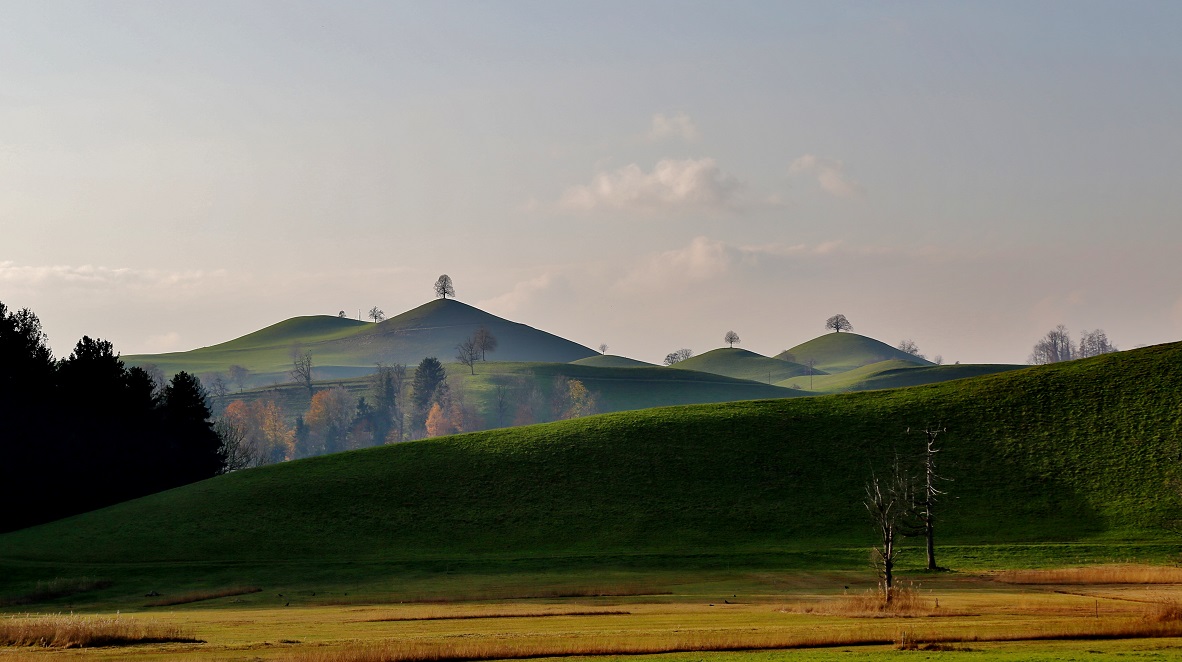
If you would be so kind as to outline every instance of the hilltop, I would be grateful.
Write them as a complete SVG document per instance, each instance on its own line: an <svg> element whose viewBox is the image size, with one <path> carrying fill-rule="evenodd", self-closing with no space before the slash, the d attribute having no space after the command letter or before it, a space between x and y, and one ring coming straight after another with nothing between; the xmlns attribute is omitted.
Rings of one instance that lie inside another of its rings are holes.
<svg viewBox="0 0 1182 662"><path fill-rule="evenodd" d="M671 367L678 369L705 372L772 384L802 375L808 375L809 367L791 361L766 357L747 350L736 348L720 348L680 361ZM826 374L818 369L815 374Z"/></svg>
<svg viewBox="0 0 1182 662"><path fill-rule="evenodd" d="M899 360L918 365L930 366L935 364L927 360L900 350L872 338L853 333L848 332L825 334L777 354L774 358L807 365L810 360L816 361L814 367L827 373L837 373L888 360Z"/></svg>
<svg viewBox="0 0 1182 662"><path fill-rule="evenodd" d="M567 362L597 355L593 350L558 336L490 314L469 305L451 299L437 299L376 324L329 316L296 317L220 344L184 352L125 356L123 360L132 365L156 364L166 375L182 370L198 374L225 373L231 365L241 365L252 372L252 383L259 385L285 381L291 368L293 350L311 352L318 379L333 379L368 374L377 363L415 365L427 356L434 356L445 362L454 360L457 346L481 326L488 328L498 340L498 347L490 357L496 361Z"/></svg>
<svg viewBox="0 0 1182 662"><path fill-rule="evenodd" d="M861 491L871 472L888 466L897 451L907 458L919 449L919 438L904 431L937 422L947 427L941 469L952 480L940 518L941 544L1030 543L1161 539L1182 508L1172 481L1179 479L1177 402L1182 398L1182 342L1093 358L920 387L829 396L652 409L380 447L242 471L61 521L0 536L0 556L10 563L62 564L211 563L234 560L240 577L277 563L417 559L517 559L591 556L627 564L638 555L657 555L664 564L693 563L700 555L861 546L870 538Z"/></svg>

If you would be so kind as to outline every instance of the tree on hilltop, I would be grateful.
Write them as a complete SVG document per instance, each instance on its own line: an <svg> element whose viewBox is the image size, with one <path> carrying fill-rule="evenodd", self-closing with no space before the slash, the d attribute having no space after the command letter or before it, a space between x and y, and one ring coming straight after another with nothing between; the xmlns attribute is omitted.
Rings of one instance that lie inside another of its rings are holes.
<svg viewBox="0 0 1182 662"><path fill-rule="evenodd" d="M693 351L687 348L682 348L674 352L667 354L663 362L665 366L669 366L687 359L693 356Z"/></svg>
<svg viewBox="0 0 1182 662"><path fill-rule="evenodd" d="M1077 349L1077 354L1079 358L1085 358L1097 356L1118 351L1116 347L1110 343L1105 333L1102 329L1097 329L1093 331L1083 331Z"/></svg>
<svg viewBox="0 0 1182 662"><path fill-rule="evenodd" d="M838 333L842 331L852 331L852 325L843 314L837 314L827 319L825 325L826 328Z"/></svg>
<svg viewBox="0 0 1182 662"><path fill-rule="evenodd" d="M1075 359L1075 353L1069 333L1066 327L1061 324L1049 332L1036 343L1027 362L1034 365L1045 365Z"/></svg>
<svg viewBox="0 0 1182 662"><path fill-rule="evenodd" d="M442 274L437 280L434 286L436 298L442 298L446 300L449 295L454 299L456 295L451 278L446 274Z"/></svg>
<svg viewBox="0 0 1182 662"><path fill-rule="evenodd" d="M368 313L368 318L372 319L375 323L379 323L385 319L384 311L380 310L377 306L373 306Z"/></svg>
<svg viewBox="0 0 1182 662"><path fill-rule="evenodd" d="M601 355L605 355L608 348L608 345L605 343L601 343L598 347L598 348L601 353Z"/></svg>
<svg viewBox="0 0 1182 662"><path fill-rule="evenodd" d="M739 343L740 341L739 335L732 330L726 333L724 337L724 342L727 342L732 349L735 343Z"/></svg>
<svg viewBox="0 0 1182 662"><path fill-rule="evenodd" d="M906 353L922 359L927 359L920 351L917 345L913 340L906 339L899 342L897 349Z"/></svg>

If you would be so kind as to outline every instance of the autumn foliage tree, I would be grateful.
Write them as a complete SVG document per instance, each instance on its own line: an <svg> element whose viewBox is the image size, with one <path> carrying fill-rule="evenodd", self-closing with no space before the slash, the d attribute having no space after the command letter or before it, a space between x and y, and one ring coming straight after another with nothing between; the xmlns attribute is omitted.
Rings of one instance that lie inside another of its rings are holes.
<svg viewBox="0 0 1182 662"><path fill-rule="evenodd" d="M305 456L339 452L348 449L348 434L354 402L346 390L338 386L315 394L303 419L310 432L310 444L301 455Z"/></svg>

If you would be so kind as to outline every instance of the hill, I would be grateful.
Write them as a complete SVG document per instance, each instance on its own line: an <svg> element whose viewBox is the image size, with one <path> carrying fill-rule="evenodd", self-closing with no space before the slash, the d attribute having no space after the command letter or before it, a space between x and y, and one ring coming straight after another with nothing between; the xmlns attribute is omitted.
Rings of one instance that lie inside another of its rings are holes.
<svg viewBox="0 0 1182 662"><path fill-rule="evenodd" d="M934 364L926 360L899 350L877 340L857 334L846 332L823 335L777 354L774 358L806 365L811 359L816 362L815 367L827 373L838 373L875 363L892 359L904 361L914 364L930 366Z"/></svg>
<svg viewBox="0 0 1182 662"><path fill-rule="evenodd" d="M782 380L777 385L788 387L802 387L816 393L834 393L915 386L980 376L1024 368L1029 366L998 364L921 365L900 359L891 359L834 374L815 376L811 380L807 377Z"/></svg>
<svg viewBox="0 0 1182 662"><path fill-rule="evenodd" d="M671 366L676 369L693 370L772 384L801 375L807 375L809 371L807 366L785 360L766 357L747 350L736 348L719 348L681 361ZM821 370L816 374L824 374Z"/></svg>
<svg viewBox="0 0 1182 662"><path fill-rule="evenodd" d="M596 355L571 362L576 365L611 368L648 367L656 367L655 364L615 355Z"/></svg>
<svg viewBox="0 0 1182 662"><path fill-rule="evenodd" d="M1091 541L1092 547L1123 540L1160 540L1182 509L1175 487L1180 471L1178 402L1182 399L1182 342L1066 363L912 388L815 397L653 409L381 447L243 471L50 524L0 536L0 558L5 566L49 572L65 563L117 573L149 563L155 572L181 572L185 564L203 564L191 571L250 581L259 573L328 572L331 563L361 562L461 564L479 559L512 569L529 559L545 559L544 566L590 558L618 566L696 564L713 555L769 555L795 550L825 567L823 548L863 548L871 538L862 503L864 481L890 464L897 452L909 459L921 446L921 438L903 431L937 422L948 428L939 462L951 496L940 507L940 544L1013 544L998 554L1019 553L1034 543ZM339 565L335 571L360 582L366 566Z"/></svg>
<svg viewBox="0 0 1182 662"><path fill-rule="evenodd" d="M251 371L250 384L257 385L288 381L293 350L312 353L317 378L336 379L371 373L377 363L415 365L429 355L445 361L454 360L457 346L481 326L488 328L498 340L498 347L491 357L503 361L567 362L597 355L593 350L549 333L495 316L455 300L437 299L377 324L328 316L297 317L223 343L185 352L122 357L131 365L155 364L168 375L183 370L202 375L227 372L231 365L241 365Z"/></svg>

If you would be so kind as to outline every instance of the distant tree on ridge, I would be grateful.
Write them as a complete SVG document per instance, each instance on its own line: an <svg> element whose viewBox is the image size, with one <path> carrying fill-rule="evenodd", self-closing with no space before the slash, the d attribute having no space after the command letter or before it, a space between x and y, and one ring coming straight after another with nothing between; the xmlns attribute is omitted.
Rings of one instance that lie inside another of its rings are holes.
<svg viewBox="0 0 1182 662"><path fill-rule="evenodd" d="M437 280L434 286L435 294L437 298L442 298L446 300L448 296L455 298L455 292L451 278L446 274L442 274Z"/></svg>
<svg viewBox="0 0 1182 662"><path fill-rule="evenodd" d="M838 333L842 331L852 331L852 325L843 314L837 314L827 319L825 325L826 328Z"/></svg>
<svg viewBox="0 0 1182 662"><path fill-rule="evenodd" d="M740 342L740 338L737 333L732 330L726 333L724 337L724 342L727 342L730 347L733 348L733 345Z"/></svg>

